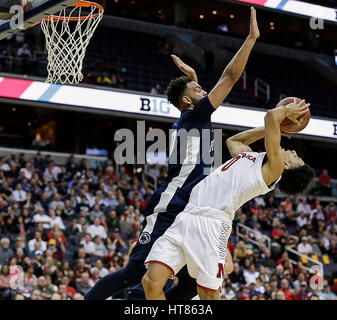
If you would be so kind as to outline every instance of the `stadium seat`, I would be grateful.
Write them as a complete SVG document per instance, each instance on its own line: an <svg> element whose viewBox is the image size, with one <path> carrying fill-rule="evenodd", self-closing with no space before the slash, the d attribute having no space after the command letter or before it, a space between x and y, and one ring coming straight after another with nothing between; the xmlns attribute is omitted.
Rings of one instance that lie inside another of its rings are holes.
<svg viewBox="0 0 337 320"><path fill-rule="evenodd" d="M323 255L322 258L323 263L327 265L330 264L330 260L328 255Z"/></svg>

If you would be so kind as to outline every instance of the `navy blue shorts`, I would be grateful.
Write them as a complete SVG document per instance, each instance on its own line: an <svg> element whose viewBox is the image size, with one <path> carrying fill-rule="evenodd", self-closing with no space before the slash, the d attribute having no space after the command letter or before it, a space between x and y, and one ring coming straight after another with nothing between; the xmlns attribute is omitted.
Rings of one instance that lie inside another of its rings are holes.
<svg viewBox="0 0 337 320"><path fill-rule="evenodd" d="M142 233L140 235L136 245L129 259L145 261L145 260L151 249L153 244L158 238L164 234L166 230L170 227L179 213L183 211L189 199L187 195L179 189L172 191L172 196L167 206L165 206L166 211L159 211L156 216L154 213L156 207L160 201L163 192L167 190L167 185L161 185L151 196L147 204L145 211L145 219L143 223ZM148 219L151 216L153 226L149 232L147 232Z"/></svg>

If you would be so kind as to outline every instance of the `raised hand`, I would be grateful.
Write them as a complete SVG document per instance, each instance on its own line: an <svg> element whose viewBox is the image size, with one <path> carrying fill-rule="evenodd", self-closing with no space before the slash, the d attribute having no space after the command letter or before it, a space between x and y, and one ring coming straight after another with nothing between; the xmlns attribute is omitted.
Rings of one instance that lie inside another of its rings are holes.
<svg viewBox="0 0 337 320"><path fill-rule="evenodd" d="M173 54L171 56L173 60L179 69L186 75L192 79L197 82L198 81L196 73L194 69L190 66L183 62L180 58Z"/></svg>
<svg viewBox="0 0 337 320"><path fill-rule="evenodd" d="M289 133L284 132L281 128L281 135L287 137L289 139L291 139L291 134Z"/></svg>
<svg viewBox="0 0 337 320"><path fill-rule="evenodd" d="M251 7L250 25L250 30L249 37L255 40L259 38L260 34L257 22L256 15L256 11L254 7Z"/></svg>
<svg viewBox="0 0 337 320"><path fill-rule="evenodd" d="M306 104L305 100L302 100L298 103L297 103L295 98L293 99L295 100L284 107L287 109L286 116L287 118L298 125L301 123L298 120L296 120L307 112L310 105L310 103Z"/></svg>

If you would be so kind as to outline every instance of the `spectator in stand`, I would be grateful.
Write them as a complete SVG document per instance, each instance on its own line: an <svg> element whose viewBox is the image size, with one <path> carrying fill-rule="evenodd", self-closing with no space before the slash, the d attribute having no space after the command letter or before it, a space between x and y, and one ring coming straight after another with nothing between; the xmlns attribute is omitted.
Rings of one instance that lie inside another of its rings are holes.
<svg viewBox="0 0 337 320"><path fill-rule="evenodd" d="M296 292L293 300L308 300L307 285L308 284L304 281L303 281L300 286L300 287L299 291Z"/></svg>
<svg viewBox="0 0 337 320"><path fill-rule="evenodd" d="M65 286L66 286L67 297L68 296L73 297L76 293L76 291L74 287L70 285L70 280L69 276L64 276L61 281L61 284Z"/></svg>
<svg viewBox="0 0 337 320"><path fill-rule="evenodd" d="M119 79L114 71L113 73L112 71L111 78L111 86L116 88L119 87Z"/></svg>
<svg viewBox="0 0 337 320"><path fill-rule="evenodd" d="M286 212L287 213L293 210L293 205L289 197L288 196L285 200L280 203L280 205L284 207L284 209Z"/></svg>
<svg viewBox="0 0 337 320"><path fill-rule="evenodd" d="M65 230L65 226L61 217L60 216L56 216L56 214L55 210L51 209L49 211L50 224L50 228L54 228L54 226L58 226L59 229L64 230Z"/></svg>
<svg viewBox="0 0 337 320"><path fill-rule="evenodd" d="M309 216L311 212L311 208L309 204L307 202L307 198L302 198L304 199L300 200L297 206L296 212L298 213L303 212L307 217Z"/></svg>
<svg viewBox="0 0 337 320"><path fill-rule="evenodd" d="M80 293L77 293L73 296L73 300L84 300L83 294L82 296Z"/></svg>
<svg viewBox="0 0 337 320"><path fill-rule="evenodd" d="M249 289L248 285L244 285L241 295L239 296L239 300L250 300Z"/></svg>
<svg viewBox="0 0 337 320"><path fill-rule="evenodd" d="M61 205L63 209L64 205L64 203L65 202L61 201L61 197L60 194L56 193L54 196L53 202L52 200L49 205L49 209L56 210L57 206Z"/></svg>
<svg viewBox="0 0 337 320"><path fill-rule="evenodd" d="M33 222L37 223L42 222L43 224L43 228L46 229L50 229L51 227L50 225L51 221L50 217L47 215L45 213L43 208L39 207L38 209L37 207L37 212L33 217Z"/></svg>
<svg viewBox="0 0 337 320"><path fill-rule="evenodd" d="M88 234L89 232L92 238L93 238L97 235L98 235L102 238L105 239L107 238L107 234L105 229L101 224L100 226L100 222L99 218L95 218L94 223L88 227Z"/></svg>
<svg viewBox="0 0 337 320"><path fill-rule="evenodd" d="M84 249L86 254L93 255L95 252L95 245L93 241L91 241L91 235L92 234L88 233L84 236L86 237L82 240L81 240L80 244L83 245Z"/></svg>
<svg viewBox="0 0 337 320"><path fill-rule="evenodd" d="M288 300L286 297L285 293L280 289L279 291L275 292L273 293L275 293L275 297L274 300Z"/></svg>
<svg viewBox="0 0 337 320"><path fill-rule="evenodd" d="M55 291L52 285L48 284L46 280L46 277L42 276L40 276L37 281L37 284L35 288L33 289L38 289L41 293L41 298L44 300L49 300L54 293Z"/></svg>
<svg viewBox="0 0 337 320"><path fill-rule="evenodd" d="M91 270L92 273L96 268L99 272L99 274L101 278L108 274L109 274L109 272L107 268L105 268L103 263L101 259L97 259L95 263L95 265Z"/></svg>
<svg viewBox="0 0 337 320"><path fill-rule="evenodd" d="M289 281L287 279L283 279L281 282L281 286L280 291L282 291L284 293L286 300L294 300L294 295L293 290L289 288Z"/></svg>
<svg viewBox="0 0 337 320"><path fill-rule="evenodd" d="M326 216L326 220L329 222L333 222L337 220L337 216L336 207L334 203L335 202L330 202L328 206L326 207L326 211L327 215Z"/></svg>
<svg viewBox="0 0 337 320"><path fill-rule="evenodd" d="M123 196L119 196L121 197L118 197L118 204L115 209L118 217L120 217L127 209L127 207L125 203L125 198Z"/></svg>
<svg viewBox="0 0 337 320"><path fill-rule="evenodd" d="M84 296L86 292L90 290L91 288L90 284L89 283L90 278L89 273L85 272L83 272L79 281L77 281L76 286L76 291Z"/></svg>
<svg viewBox="0 0 337 320"><path fill-rule="evenodd" d="M27 43L23 43L23 45L18 49L17 56L21 57L32 58L32 53L29 47L29 44Z"/></svg>
<svg viewBox="0 0 337 320"><path fill-rule="evenodd" d="M58 224L55 224L53 227L53 229L51 231L48 235L48 239L55 239L58 243L62 243L65 247L67 241L63 233L61 228L60 228Z"/></svg>
<svg viewBox="0 0 337 320"><path fill-rule="evenodd" d="M33 300L43 300L41 292L39 289L35 288L31 293L31 295L30 299Z"/></svg>
<svg viewBox="0 0 337 320"><path fill-rule="evenodd" d="M101 237L98 235L94 237L94 252L95 256L102 257L106 256L108 252L103 242Z"/></svg>
<svg viewBox="0 0 337 320"><path fill-rule="evenodd" d="M325 216L321 205L317 205L317 207L311 211L310 218L311 221L314 217L315 212L317 214L316 219L319 220L323 220L323 221L325 220Z"/></svg>
<svg viewBox="0 0 337 320"><path fill-rule="evenodd" d="M163 91L160 84L158 83L156 83L152 88L150 92L151 94L155 94L158 95L163 94Z"/></svg>
<svg viewBox="0 0 337 320"><path fill-rule="evenodd" d="M328 169L324 169L318 179L320 190L322 194L323 195L327 196L331 196L331 179L328 173Z"/></svg>
<svg viewBox="0 0 337 320"><path fill-rule="evenodd" d="M0 240L0 266L8 263L13 256L14 255L13 251L10 247L10 240L6 237L5 237Z"/></svg>
<svg viewBox="0 0 337 320"><path fill-rule="evenodd" d="M233 271L230 275L229 273L229 278L235 290L239 290L240 286L242 286L244 283L245 285L245 278L244 278L242 270L240 270L240 266L238 262L234 262L233 267Z"/></svg>
<svg viewBox="0 0 337 320"><path fill-rule="evenodd" d="M251 264L249 268L250 269L245 271L244 270L243 275L245 279L246 284L255 283L257 278L259 277L259 273L260 272L256 271L255 266L254 264Z"/></svg>
<svg viewBox="0 0 337 320"><path fill-rule="evenodd" d="M274 259L271 258L271 253L269 249L266 249L264 253L265 255L265 257L262 262L262 265L266 268L270 270L272 270L276 267L276 263Z"/></svg>
<svg viewBox="0 0 337 320"><path fill-rule="evenodd" d="M30 252L31 252L35 251L36 243L39 243L40 245L40 251L45 252L47 249L47 244L46 242L42 240L42 236L40 232L39 231L35 231L35 233L34 238L29 241L28 242L28 248Z"/></svg>
<svg viewBox="0 0 337 320"><path fill-rule="evenodd" d="M272 231L271 236L271 238L276 240L280 239L283 235L284 234L281 223L278 222L275 227Z"/></svg>
<svg viewBox="0 0 337 320"><path fill-rule="evenodd" d="M80 258L79 260L78 258L78 265L73 268L74 276L75 279L79 279L82 273L86 272L90 275L89 276L91 275L90 269L85 265L85 260L84 258Z"/></svg>
<svg viewBox="0 0 337 320"><path fill-rule="evenodd" d="M31 71L29 59L33 59L33 55L28 43L23 43L23 45L18 49L17 54L18 57L22 58L21 66L22 70L22 73L27 74Z"/></svg>
<svg viewBox="0 0 337 320"><path fill-rule="evenodd" d="M11 279L9 267L7 264L3 264L1 267L0 280L0 300L11 300L13 296L13 293L11 289L10 283L10 279Z"/></svg>
<svg viewBox="0 0 337 320"><path fill-rule="evenodd" d="M75 242L76 236L79 232L79 229L77 225L77 219L75 218L74 217L71 221L70 225L66 228L65 232L65 236L69 239L71 244L74 245L75 245Z"/></svg>
<svg viewBox="0 0 337 320"><path fill-rule="evenodd" d="M307 217L306 217L304 212L302 210L300 213L299 211L299 215L296 219L297 225L300 229L301 228L307 224Z"/></svg>
<svg viewBox="0 0 337 320"><path fill-rule="evenodd" d="M32 178L33 174L32 166L30 162L27 162L25 165L25 167L20 169L19 173L23 172L25 178L29 180Z"/></svg>
<svg viewBox="0 0 337 320"><path fill-rule="evenodd" d="M306 281L305 273L303 272L299 272L297 276L297 278L294 282L293 280L293 287L295 292L298 292L300 289L301 284Z"/></svg>
<svg viewBox="0 0 337 320"><path fill-rule="evenodd" d="M244 242L240 240L237 246L234 250L233 261L238 261L246 257L247 252L245 251L247 250Z"/></svg>
<svg viewBox="0 0 337 320"><path fill-rule="evenodd" d="M307 237L302 237L302 239L300 243L298 244L297 249L298 252L305 255L311 255L313 252L312 246L307 242Z"/></svg>
<svg viewBox="0 0 337 320"><path fill-rule="evenodd" d="M232 287L230 283L225 283L224 281L222 289L220 293L220 300L222 297L225 298L227 300L234 300L238 297L237 296Z"/></svg>
<svg viewBox="0 0 337 320"><path fill-rule="evenodd" d="M324 282L324 287L322 296L323 300L337 300L337 295L335 293L331 292L331 290L330 286L326 280Z"/></svg>
<svg viewBox="0 0 337 320"><path fill-rule="evenodd" d="M17 293L15 296L14 300L25 300L25 298L21 293Z"/></svg>
<svg viewBox="0 0 337 320"><path fill-rule="evenodd" d="M103 216L103 212L100 209L99 205L97 204L96 204L93 209L90 213L90 219L93 223L96 217L97 218L101 218L99 217Z"/></svg>
<svg viewBox="0 0 337 320"><path fill-rule="evenodd" d="M27 195L26 191L22 190L22 184L18 183L14 192L13 193L13 197L14 201L21 203L25 202L27 199Z"/></svg>
<svg viewBox="0 0 337 320"><path fill-rule="evenodd" d="M119 228L119 219L117 218L117 214L115 210L111 210L107 219L108 229L111 230L116 229L114 228Z"/></svg>
<svg viewBox="0 0 337 320"><path fill-rule="evenodd" d="M68 291L67 285L61 283L58 288L59 288L58 293L61 297L61 300L70 300L72 297L71 293L69 292Z"/></svg>

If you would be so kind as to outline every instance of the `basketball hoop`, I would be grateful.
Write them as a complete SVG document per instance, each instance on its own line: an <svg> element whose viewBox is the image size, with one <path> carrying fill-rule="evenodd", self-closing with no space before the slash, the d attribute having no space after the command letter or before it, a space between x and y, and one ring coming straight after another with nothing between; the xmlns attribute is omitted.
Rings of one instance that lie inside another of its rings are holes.
<svg viewBox="0 0 337 320"><path fill-rule="evenodd" d="M44 33L46 41L46 46L48 54L48 63L47 67L48 75L46 82L50 83L73 84L77 84L83 79L82 68L86 49L94 32L103 16L104 8L100 5L96 3L88 1L79 1L66 8L62 9L59 14L50 16L40 21L42 29Z"/></svg>

